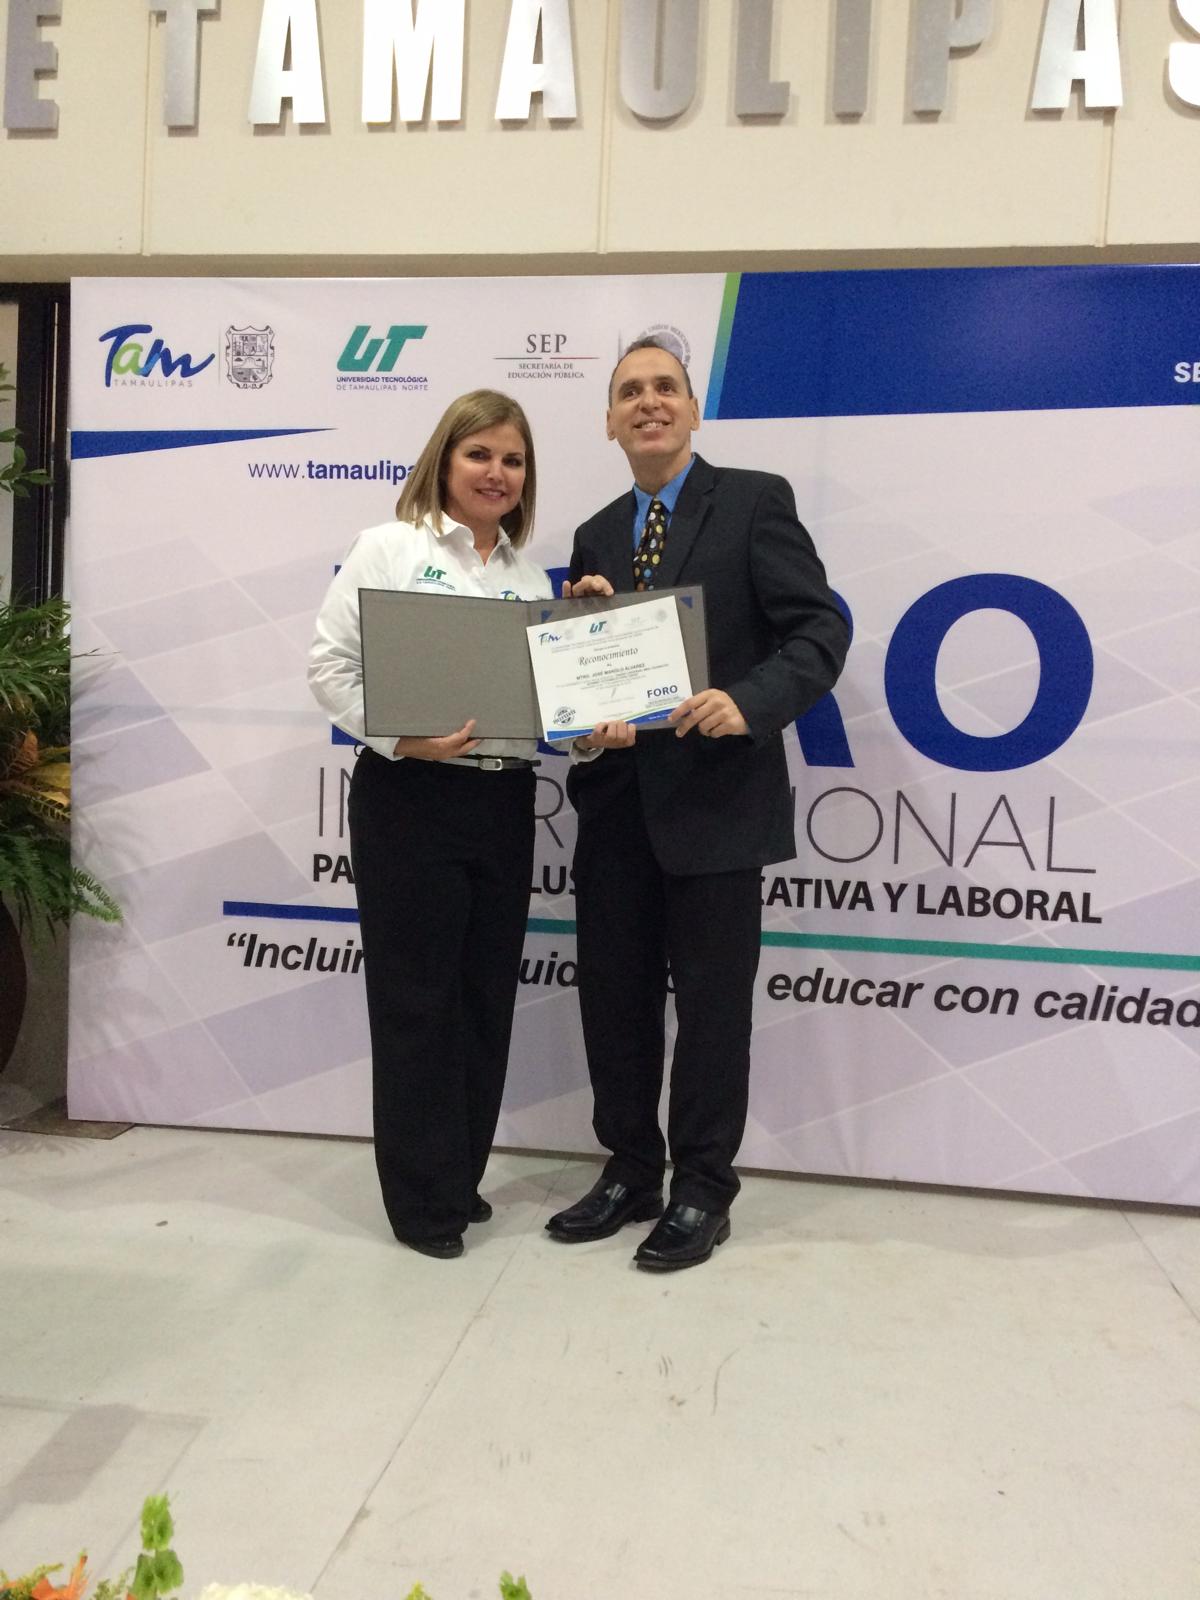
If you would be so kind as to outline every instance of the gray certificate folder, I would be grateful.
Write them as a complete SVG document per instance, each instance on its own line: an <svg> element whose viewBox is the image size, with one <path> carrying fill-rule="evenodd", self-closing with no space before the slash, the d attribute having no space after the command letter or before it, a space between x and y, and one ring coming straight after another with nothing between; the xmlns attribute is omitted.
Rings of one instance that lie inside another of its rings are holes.
<svg viewBox="0 0 1200 1600"><path fill-rule="evenodd" d="M476 738L539 738L541 728L526 629L570 616L606 611L653 599L675 596L693 694L709 686L707 641L702 588L696 586L576 600L509 601L478 597L422 594L376 589L359 589L366 731L370 737L439 736L452 733L474 716Z"/></svg>

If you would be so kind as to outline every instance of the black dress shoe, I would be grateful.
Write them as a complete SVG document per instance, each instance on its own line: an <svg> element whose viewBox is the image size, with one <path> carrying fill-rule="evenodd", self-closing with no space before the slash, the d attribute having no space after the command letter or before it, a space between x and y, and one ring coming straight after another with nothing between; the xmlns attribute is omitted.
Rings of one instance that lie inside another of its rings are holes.
<svg viewBox="0 0 1200 1600"><path fill-rule="evenodd" d="M612 1236L628 1223L654 1219L663 1213L662 1191L649 1189L634 1190L621 1183L600 1179L588 1193L572 1206L552 1216L544 1227L559 1242L581 1242L597 1240Z"/></svg>
<svg viewBox="0 0 1200 1600"><path fill-rule="evenodd" d="M654 1271L670 1271L689 1267L707 1261L715 1248L729 1238L731 1229L728 1213L712 1212L691 1206L672 1203L646 1239L635 1252L634 1261L639 1268Z"/></svg>
<svg viewBox="0 0 1200 1600"><path fill-rule="evenodd" d="M483 1223L489 1221L493 1214L493 1207L482 1196L476 1193L473 1198L468 1219L471 1224Z"/></svg>
<svg viewBox="0 0 1200 1600"><path fill-rule="evenodd" d="M464 1252L464 1243L461 1234L429 1237L407 1237L397 1234L398 1241L416 1252L435 1259L450 1259L462 1256Z"/></svg>

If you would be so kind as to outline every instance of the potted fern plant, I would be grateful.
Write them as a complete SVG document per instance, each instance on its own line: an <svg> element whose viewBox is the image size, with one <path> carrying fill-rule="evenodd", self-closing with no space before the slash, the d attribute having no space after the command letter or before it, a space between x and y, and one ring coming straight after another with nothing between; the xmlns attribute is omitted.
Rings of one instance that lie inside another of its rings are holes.
<svg viewBox="0 0 1200 1600"><path fill-rule="evenodd" d="M26 975L19 931L57 931L77 911L111 921L120 919L116 903L92 877L71 862L70 829L69 717L70 699L69 612L64 600L55 598L27 609L0 600L0 1071L9 1060L24 1010ZM28 469L14 429L0 429L0 446L12 445L12 460L0 470L0 492L21 496L48 478L45 473ZM0 365L0 404L12 387Z"/></svg>

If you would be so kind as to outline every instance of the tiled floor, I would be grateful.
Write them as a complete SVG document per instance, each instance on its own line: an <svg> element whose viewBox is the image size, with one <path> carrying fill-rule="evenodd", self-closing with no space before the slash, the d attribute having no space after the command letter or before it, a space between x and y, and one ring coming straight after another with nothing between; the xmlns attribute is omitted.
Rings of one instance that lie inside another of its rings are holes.
<svg viewBox="0 0 1200 1600"><path fill-rule="evenodd" d="M0 1132L0 1566L11 1571L88 1548L95 1571L111 1574L136 1550L136 1515L145 1492L171 1491L188 1597L208 1582L252 1578L334 1600L399 1600L419 1578L435 1600L493 1597L502 1567L526 1573L534 1600L782 1600L1198 1600L1200 1586L1200 1221L1190 1216L763 1178L747 1180L730 1242L701 1270L655 1278L629 1266L639 1229L591 1246L559 1247L541 1231L545 1216L589 1185L594 1167L553 1158L497 1155L484 1188L497 1209L458 1262L428 1262L391 1242L377 1201L370 1147L350 1142L138 1128L108 1142Z"/></svg>

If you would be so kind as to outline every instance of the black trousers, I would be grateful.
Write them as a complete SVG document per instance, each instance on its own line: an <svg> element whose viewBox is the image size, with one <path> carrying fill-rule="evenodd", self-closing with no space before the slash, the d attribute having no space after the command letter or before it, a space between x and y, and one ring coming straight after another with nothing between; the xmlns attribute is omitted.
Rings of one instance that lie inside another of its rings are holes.
<svg viewBox="0 0 1200 1600"><path fill-rule="evenodd" d="M578 977L582 1024L595 1105L594 1128L599 1141L612 1152L604 1176L640 1189L662 1181L668 1145L673 1165L672 1200L710 1210L725 1210L740 1189L732 1165L743 1136L747 1112L753 992L762 931L760 870L681 876L663 872L652 854L634 781L593 817L581 818L575 859L578 941ZM678 1029L671 1070L666 1143L658 1120L663 1079L668 971L673 982Z"/></svg>
<svg viewBox="0 0 1200 1600"><path fill-rule="evenodd" d="M365 749L355 765L347 808L358 901L372 1051L375 1155L384 1203L393 1231L408 1239L461 1233L488 1159L502 1098L532 875L535 777L531 768L492 772L412 759L392 762Z"/></svg>

